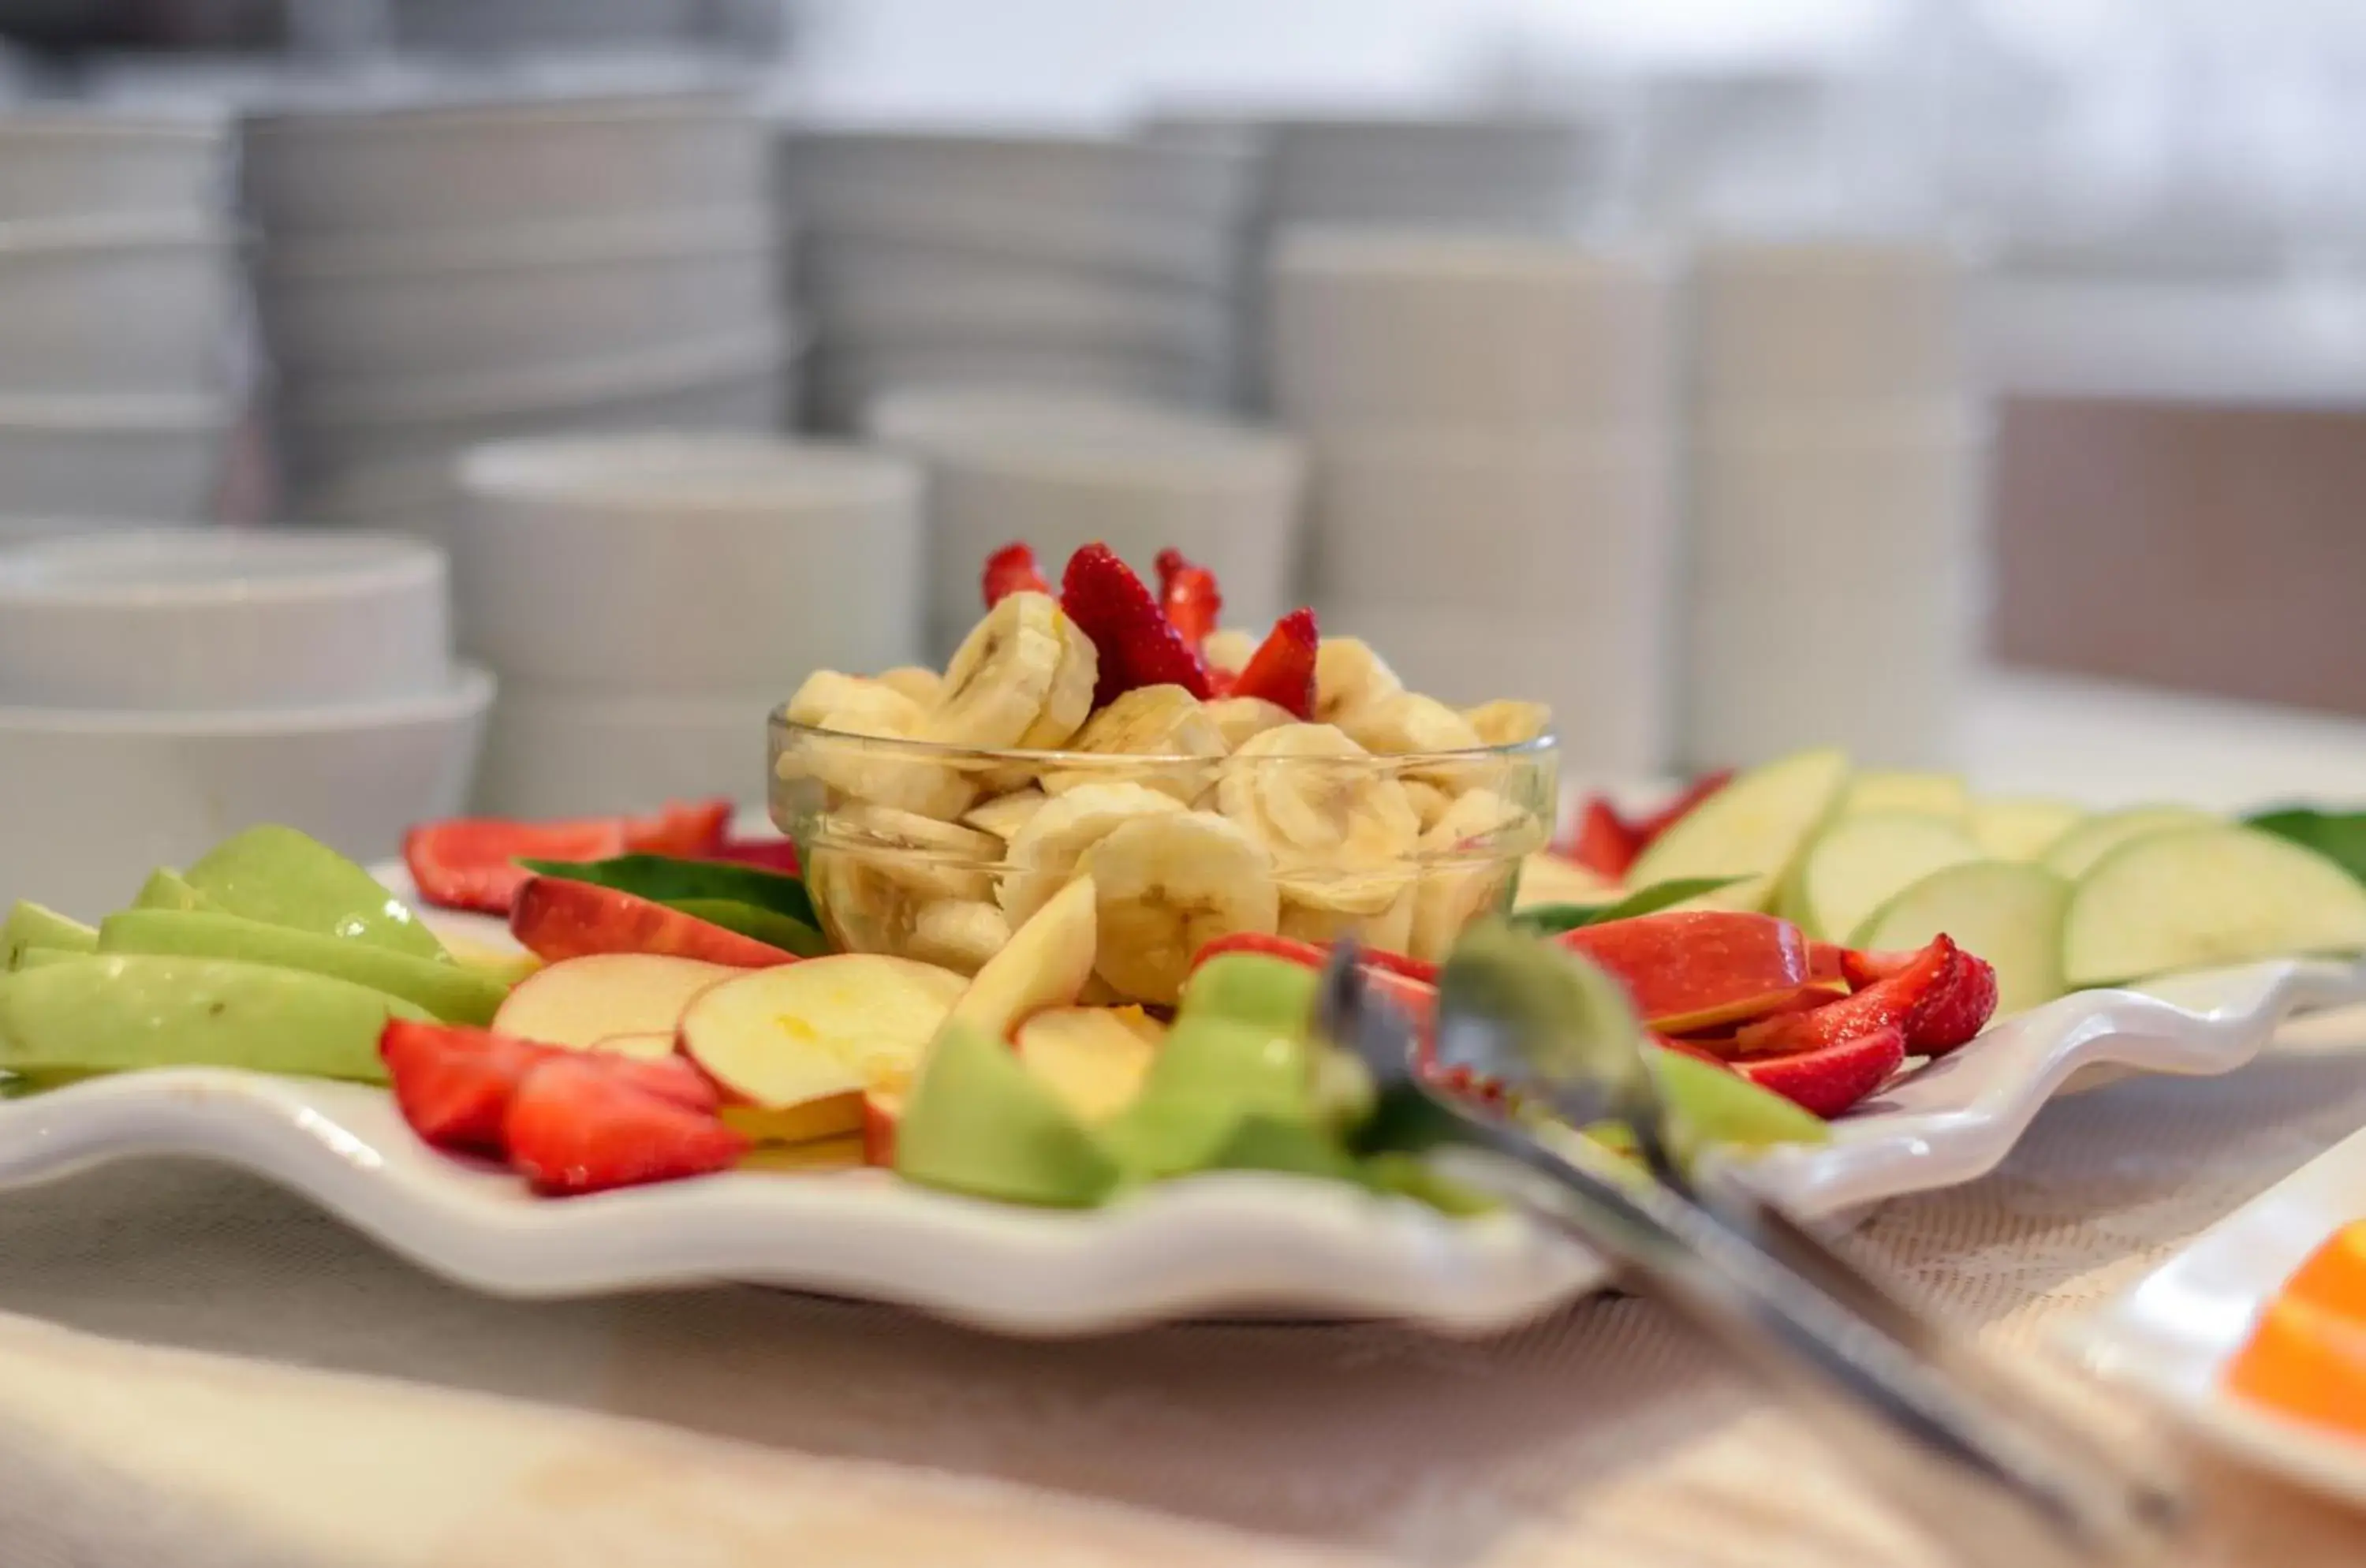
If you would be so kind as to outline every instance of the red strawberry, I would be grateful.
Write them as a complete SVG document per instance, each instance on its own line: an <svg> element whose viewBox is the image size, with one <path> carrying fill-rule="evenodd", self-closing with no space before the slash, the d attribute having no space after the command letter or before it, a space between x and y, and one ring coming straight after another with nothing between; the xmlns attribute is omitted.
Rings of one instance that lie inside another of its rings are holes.
<svg viewBox="0 0 2366 1568"><path fill-rule="evenodd" d="M729 1168L745 1152L749 1140L715 1117L649 1092L588 1058L563 1057L547 1060L529 1073L511 1100L502 1128L512 1164L542 1193L578 1194L707 1174Z"/></svg>
<svg viewBox="0 0 2366 1568"><path fill-rule="evenodd" d="M528 1073L553 1055L553 1048L477 1029L391 1019L382 1032L378 1050L389 1070L397 1108L421 1140L438 1147L498 1156L503 1153L502 1122L513 1093Z"/></svg>
<svg viewBox="0 0 2366 1568"><path fill-rule="evenodd" d="M1640 848L1646 847L1731 781L1733 771L1727 769L1703 775L1660 810L1632 826Z"/></svg>
<svg viewBox="0 0 2366 1568"><path fill-rule="evenodd" d="M1051 589L1042 574L1031 547L1022 542L1015 542L988 556L984 570L982 582L984 600L989 609L1012 592L1031 592L1049 594Z"/></svg>
<svg viewBox="0 0 2366 1568"><path fill-rule="evenodd" d="M1564 856L1595 874L1616 880L1624 878L1642 846L1634 828L1625 821L1606 800L1595 795L1584 804L1574 837L1563 851Z"/></svg>
<svg viewBox="0 0 2366 1568"><path fill-rule="evenodd" d="M1910 1041L1920 1010L1949 981L1960 951L1943 934L1914 956L1906 966L1849 997L1827 1002L1806 1012L1781 1015L1745 1026L1734 1036L1736 1052L1746 1056L1778 1055L1810 1052L1886 1028L1897 1028Z"/></svg>
<svg viewBox="0 0 2366 1568"><path fill-rule="evenodd" d="M1175 683L1203 701L1210 695L1207 673L1198 653L1166 617L1141 579L1104 544L1095 542L1077 549L1066 566L1061 593L1063 608L1097 647L1100 666L1093 705L1101 707L1124 692L1148 685Z"/></svg>
<svg viewBox="0 0 2366 1568"><path fill-rule="evenodd" d="M1179 551L1170 547L1160 552L1155 560L1162 606L1166 618L1196 650L1216 628L1223 602L1213 572L1190 562Z"/></svg>
<svg viewBox="0 0 2366 1568"><path fill-rule="evenodd" d="M494 818L463 818L422 825L405 834L403 856L422 900L439 907L507 916L516 894L532 874L516 863L523 858L579 862L601 860L626 852L626 825L620 818L530 824Z"/></svg>
<svg viewBox="0 0 2366 1568"><path fill-rule="evenodd" d="M713 854L724 842L734 809L730 800L720 798L693 803L670 802L655 817L625 819L623 829L626 852L656 854L685 858L702 858Z"/></svg>
<svg viewBox="0 0 2366 1568"><path fill-rule="evenodd" d="M1873 952L1842 949L1838 952L1839 977L1844 979L1852 991L1859 991L1898 974L1921 957L1921 950L1896 952Z"/></svg>
<svg viewBox="0 0 2366 1568"><path fill-rule="evenodd" d="M1812 983L1837 986L1848 980L1850 960L1863 956L1835 943L1811 940L1808 945L1808 978ZM1850 989L1862 988L1852 983Z"/></svg>
<svg viewBox="0 0 2366 1568"><path fill-rule="evenodd" d="M1838 1116L1880 1088L1903 1063L1907 1055L1904 1034L1894 1025L1881 1027L1802 1053L1772 1057L1742 1059L1728 1066L1754 1085L1780 1095L1810 1112L1828 1119Z"/></svg>
<svg viewBox="0 0 2366 1568"><path fill-rule="evenodd" d="M1994 1013L1998 1000L1997 976L1992 964L1967 952L1960 952L1947 981L1915 1015L1907 1027L1907 1045L1913 1054L1932 1057L1943 1056L1976 1038Z"/></svg>
<svg viewBox="0 0 2366 1568"><path fill-rule="evenodd" d="M651 1058L596 1052L586 1054L583 1058L603 1067L612 1077L637 1089L696 1111L714 1112L722 1104L722 1095L716 1084L691 1060L680 1055Z"/></svg>
<svg viewBox="0 0 2366 1568"><path fill-rule="evenodd" d="M1281 617L1232 682L1230 695L1259 698L1278 705L1303 722L1311 718L1314 705L1316 661L1320 637L1315 612L1303 606Z"/></svg>

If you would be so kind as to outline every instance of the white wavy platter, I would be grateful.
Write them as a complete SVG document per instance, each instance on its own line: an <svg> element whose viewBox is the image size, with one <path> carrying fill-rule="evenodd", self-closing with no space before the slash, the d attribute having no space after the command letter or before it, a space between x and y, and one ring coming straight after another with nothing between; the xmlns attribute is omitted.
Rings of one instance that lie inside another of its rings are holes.
<svg viewBox="0 0 2366 1568"><path fill-rule="evenodd" d="M2366 1443L2282 1416L2223 1390L2225 1366L2244 1343L2261 1308L2311 1252L2342 1225L2366 1215L2366 1132L2352 1135L2203 1233L2156 1271L2058 1335L2065 1346L2100 1373L2149 1394L2205 1443L2357 1506L2366 1506Z"/></svg>
<svg viewBox="0 0 2366 1568"><path fill-rule="evenodd" d="M771 1284L899 1303L997 1331L1056 1337L1221 1313L1398 1319L1450 1334L1490 1334L1528 1320L1605 1282L1598 1261L1506 1217L1456 1222L1412 1201L1378 1200L1336 1184L1265 1174L1215 1174L1170 1182L1098 1212L1042 1212L929 1191L874 1170L803 1177L747 1173L566 1201L535 1200L504 1171L437 1155L411 1136L382 1090L208 1068L120 1074L0 1106L0 1185L31 1183L117 1157L172 1154L219 1159L277 1181L425 1268L478 1290L520 1297L560 1297L725 1281ZM2366 1000L2366 970L2319 963L2276 963L2181 979L2155 997L2116 990L2069 997L2000 1025L1957 1055L1910 1076L1838 1124L1829 1145L1777 1152L1759 1164L1772 1190L1811 1215L1977 1177L2002 1159L2045 1100L2078 1070L2100 1065L2183 1074L2224 1073L2251 1059L2293 1011ZM469 921L458 928L480 941L499 928Z"/></svg>

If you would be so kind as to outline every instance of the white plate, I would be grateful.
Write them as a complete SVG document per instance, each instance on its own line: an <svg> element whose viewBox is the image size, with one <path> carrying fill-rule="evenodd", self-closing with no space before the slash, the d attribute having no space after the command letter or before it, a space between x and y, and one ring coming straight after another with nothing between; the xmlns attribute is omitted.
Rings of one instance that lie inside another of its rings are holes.
<svg viewBox="0 0 2366 1568"><path fill-rule="evenodd" d="M2366 1441L2345 1438L2278 1415L2222 1390L2223 1369L2246 1340L2259 1310L2315 1249L2345 1224L2366 1216L2366 1133L2360 1132L2214 1226L2133 1288L2063 1331L2065 1344L2100 1373L2126 1382L2158 1400L2200 1438L2228 1453L2354 1504L2366 1507Z"/></svg>
<svg viewBox="0 0 2366 1568"><path fill-rule="evenodd" d="M110 1158L167 1153L219 1158L281 1182L424 1267L473 1288L513 1296L564 1297L730 1280L892 1302L997 1331L1057 1337L1216 1314L1391 1318L1456 1335L1501 1332L1576 1298L1606 1280L1599 1262L1508 1217L1457 1222L1411 1201L1377 1200L1336 1183L1231 1172L1172 1181L1100 1212L1046 1212L932 1192L872 1169L801 1179L746 1173L560 1201L535 1200L508 1174L430 1152L410 1134L381 1090L211 1069L120 1075L0 1106L0 1185L39 1179ZM2001 1026L1977 1046L1883 1095L1871 1111L1838 1123L1831 1145L1765 1161L1773 1190L1812 1215L1973 1178L2000 1161L2045 1100L2081 1066L2109 1063L2183 1074L2226 1072L2257 1054L2284 1015L2303 1007L2366 999L2366 974L2327 964L2270 964L2187 983L2180 1005L2120 991L2067 998ZM437 919L439 927L481 941L501 934L495 921Z"/></svg>

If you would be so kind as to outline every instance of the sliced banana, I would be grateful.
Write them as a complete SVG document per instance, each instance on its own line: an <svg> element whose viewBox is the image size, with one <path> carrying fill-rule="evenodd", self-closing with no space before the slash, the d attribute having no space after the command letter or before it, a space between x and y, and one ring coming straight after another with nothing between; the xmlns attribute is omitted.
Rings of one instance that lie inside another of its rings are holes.
<svg viewBox="0 0 2366 1568"><path fill-rule="evenodd" d="M1517 867L1517 857L1527 845L1504 842L1525 825L1534 828L1534 817L1492 790L1471 790L1459 796L1435 826L1422 835L1417 852L1423 865L1414 895L1408 953L1433 963L1442 959L1465 926L1504 902Z"/></svg>
<svg viewBox="0 0 2366 1568"><path fill-rule="evenodd" d="M1410 755L1479 750L1483 744L1474 726L1460 714L1438 700L1409 692L1397 694L1351 709L1336 722L1342 730L1371 752L1381 755Z"/></svg>
<svg viewBox="0 0 2366 1568"><path fill-rule="evenodd" d="M824 670L810 674L790 699L784 714L792 723L864 735L910 735L919 725L924 710L918 701L884 682Z"/></svg>
<svg viewBox="0 0 2366 1568"><path fill-rule="evenodd" d="M952 768L891 745L873 745L853 737L889 740L910 739L924 720L924 710L909 697L877 681L818 671L801 686L786 710L791 720L833 733L803 738L780 758L776 770L785 782L813 777L843 797L873 802L925 817L946 819L958 816L975 796L975 784Z"/></svg>
<svg viewBox="0 0 2366 1568"><path fill-rule="evenodd" d="M1061 653L1039 717L1022 736L1018 745L1026 750L1047 750L1067 747L1090 716L1098 673L1098 655L1095 643L1064 611L1055 608Z"/></svg>
<svg viewBox="0 0 2366 1568"><path fill-rule="evenodd" d="M1206 713L1224 740L1227 750L1235 750L1253 736L1296 721L1290 711L1270 701L1255 697L1219 698L1205 705Z"/></svg>
<svg viewBox="0 0 2366 1568"><path fill-rule="evenodd" d="M1187 805L1202 794L1214 776L1209 763L1230 750L1203 704L1180 686L1162 683L1124 692L1092 716L1066 745L1067 751L1112 757L1177 759L1172 764L1141 763L1065 769L1042 774L1041 786L1053 796L1083 785L1118 778L1158 790Z"/></svg>
<svg viewBox="0 0 2366 1568"><path fill-rule="evenodd" d="M1410 871L1391 877L1371 879L1385 885L1391 894L1377 909L1362 912L1344 908L1303 901L1290 886L1281 889L1278 931L1281 936L1324 945L1349 937L1368 946L1403 953L1410 942L1415 908L1416 880Z"/></svg>
<svg viewBox="0 0 2366 1568"><path fill-rule="evenodd" d="M1260 645L1260 640L1254 633L1239 628L1220 628L1208 636L1202 642L1202 660L1210 669L1236 673L1244 670Z"/></svg>
<svg viewBox="0 0 2366 1568"><path fill-rule="evenodd" d="M903 955L967 975L974 975L1008 942L1011 933L1010 922L996 904L982 900L940 900L918 911Z"/></svg>
<svg viewBox="0 0 2366 1568"><path fill-rule="evenodd" d="M1049 595L1026 592L1006 595L974 628L948 665L938 701L918 732L922 739L984 750L1018 746L1065 716L1067 734L1082 724L1090 702L1090 682L1086 682L1081 706L1076 703L1074 672L1064 669L1074 654L1066 615Z"/></svg>
<svg viewBox="0 0 2366 1568"><path fill-rule="evenodd" d="M1544 704L1515 699L1500 699L1461 710L1461 715L1486 746L1521 745L1538 739L1550 728L1551 709Z"/></svg>
<svg viewBox="0 0 2366 1568"><path fill-rule="evenodd" d="M1413 806L1421 829L1425 832L1443 818L1457 797L1453 794L1435 784L1420 779L1406 779L1402 785L1408 800Z"/></svg>
<svg viewBox="0 0 2366 1568"><path fill-rule="evenodd" d="M879 859L884 874L930 898L984 900L989 897L993 875L1002 855L1002 845L993 836L955 824L874 803L855 803L832 815L825 830L828 840L839 848Z"/></svg>
<svg viewBox="0 0 2366 1568"><path fill-rule="evenodd" d="M1279 902L1269 858L1262 846L1237 824L1211 812L1177 812L1133 818L1099 839L1085 857L1084 865L1098 887L1098 942L1096 971L1121 994L1150 1003L1176 1001L1197 952L1210 940L1235 932L1273 932L1278 926Z"/></svg>
<svg viewBox="0 0 2366 1568"><path fill-rule="evenodd" d="M1222 811L1266 847L1284 876L1295 882L1301 874L1326 877L1386 869L1411 851L1420 829L1414 811L1398 783L1376 766L1364 749L1333 726L1292 723L1251 737L1227 761L1218 782L1217 803Z"/></svg>
<svg viewBox="0 0 2366 1568"><path fill-rule="evenodd" d="M1008 868L998 893L998 901L1014 928L1034 913L1068 880L1088 851L1112 830L1139 817L1178 814L1185 808L1169 795L1132 783L1085 784L1049 800L1030 818L1009 842L1005 858Z"/></svg>
<svg viewBox="0 0 2366 1568"><path fill-rule="evenodd" d="M877 678L879 683L885 685L910 698L924 708L935 705L941 694L942 680L936 671L918 666L903 666L883 671Z"/></svg>
<svg viewBox="0 0 2366 1568"><path fill-rule="evenodd" d="M1314 716L1318 722L1336 722L1341 715L1397 694L1404 689L1401 680L1368 644L1358 638L1323 637L1318 643L1316 658L1316 693Z"/></svg>
<svg viewBox="0 0 2366 1568"><path fill-rule="evenodd" d="M994 835L1008 843L1048 798L1041 789L1028 787L994 796L973 807L961 819L967 825Z"/></svg>

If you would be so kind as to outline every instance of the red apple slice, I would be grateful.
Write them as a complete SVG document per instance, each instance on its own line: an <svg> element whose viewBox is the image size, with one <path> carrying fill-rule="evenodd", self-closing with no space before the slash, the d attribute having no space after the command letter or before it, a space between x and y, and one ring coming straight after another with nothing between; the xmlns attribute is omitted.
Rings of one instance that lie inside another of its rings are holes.
<svg viewBox="0 0 2366 1568"><path fill-rule="evenodd" d="M1624 984L1646 1026L1664 1033L1694 1032L1779 1011L1813 984L1809 945L1797 926L1770 915L1720 910L1690 910L1662 913L1578 928L1559 938L1564 946L1592 959Z"/></svg>
<svg viewBox="0 0 2366 1568"><path fill-rule="evenodd" d="M529 879L518 892L511 912L511 930L520 943L544 960L558 961L599 953L628 953L688 957L747 969L796 962L796 955L648 899L615 889L557 877Z"/></svg>
<svg viewBox="0 0 2366 1568"><path fill-rule="evenodd" d="M901 1087L916 1073L923 1054L967 982L949 970L884 955L842 954L739 976L702 994L682 1017L678 1046L725 1091L727 1122L764 1141L790 1142L862 1132L865 1092L874 1087Z"/></svg>
<svg viewBox="0 0 2366 1568"><path fill-rule="evenodd" d="M1045 1080L1077 1116L1088 1123L1103 1121L1123 1110L1135 1099L1156 1055L1156 1044L1111 1009L1062 1008L1037 1013L1019 1027L1016 1042L1018 1055L1035 1075Z"/></svg>
<svg viewBox="0 0 2366 1568"><path fill-rule="evenodd" d="M867 1091L862 1099L861 1133L864 1165L892 1169L895 1163L896 1135L907 1096L899 1089L873 1089Z"/></svg>
<svg viewBox="0 0 2366 1568"><path fill-rule="evenodd" d="M574 958L549 964L520 983L500 1007L491 1023L495 1032L539 1043L584 1049L617 1036L671 1032L693 997L723 981L748 975L748 970L686 958L637 953L610 953Z"/></svg>

